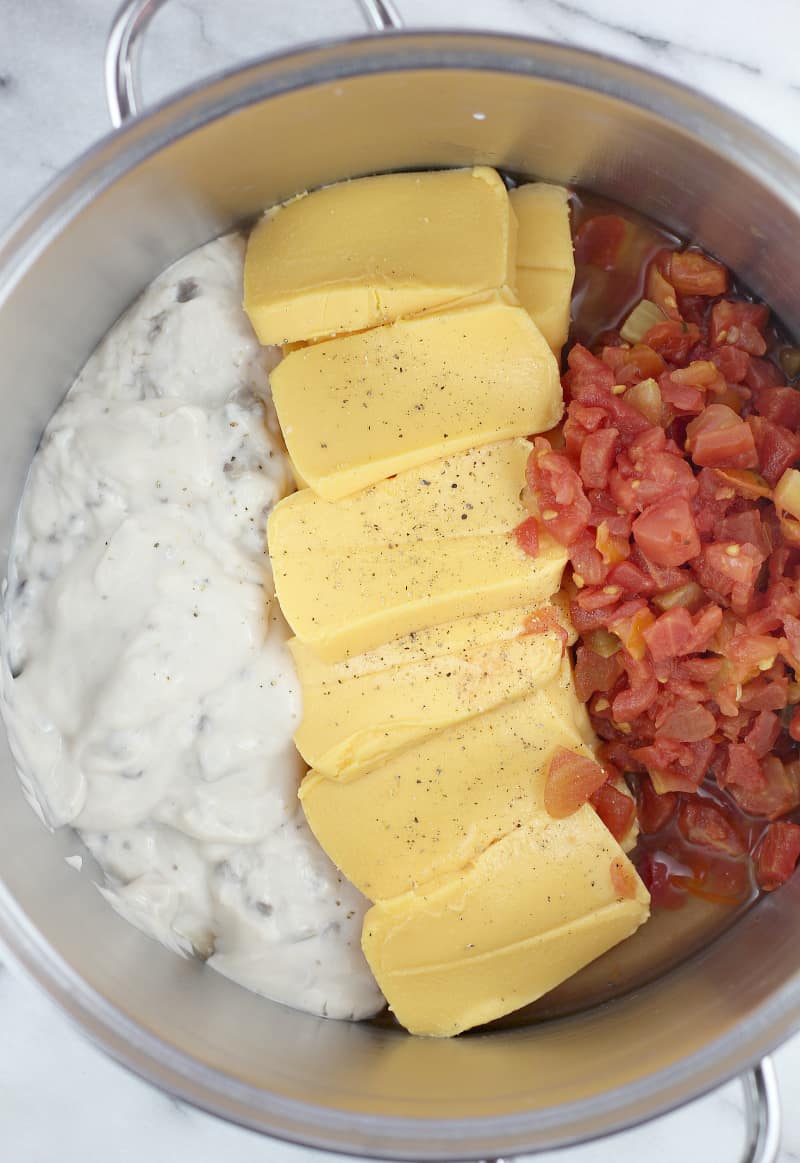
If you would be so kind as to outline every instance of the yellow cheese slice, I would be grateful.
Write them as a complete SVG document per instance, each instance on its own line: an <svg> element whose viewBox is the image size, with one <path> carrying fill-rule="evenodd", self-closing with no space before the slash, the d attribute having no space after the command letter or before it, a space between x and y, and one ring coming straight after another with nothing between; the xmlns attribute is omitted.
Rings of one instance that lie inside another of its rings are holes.
<svg viewBox="0 0 800 1163"><path fill-rule="evenodd" d="M361 330L509 283L514 278L516 222L502 178L489 167L383 175L335 184L304 195L268 212L250 234L244 268L244 307L262 344L281 344Z"/></svg>
<svg viewBox="0 0 800 1163"><path fill-rule="evenodd" d="M322 497L335 501L394 474L460 450L551 429L562 416L563 402L557 364L542 334L508 291L499 291L454 310L426 315L305 347L289 353L271 374L272 396L290 456L300 477Z"/></svg>
<svg viewBox="0 0 800 1163"><path fill-rule="evenodd" d="M573 274L562 271L541 270L518 268L516 276L516 291L520 303L530 315L553 352L559 354L569 333Z"/></svg>
<svg viewBox="0 0 800 1163"><path fill-rule="evenodd" d="M530 183L515 188L508 194L518 222L516 257L517 268L528 268L564 271L574 276L574 261L569 212L568 191L562 187L544 183Z"/></svg>
<svg viewBox="0 0 800 1163"><path fill-rule="evenodd" d="M268 521L268 541L277 594L283 613L295 634L328 662L355 655L424 627L494 610L542 603L558 589L566 557L563 547L543 536L538 557L528 557L517 545L511 530L528 515L520 500L530 442L518 439L460 453L404 473L336 503L325 501L308 489L284 499L274 509Z"/></svg>
<svg viewBox="0 0 800 1163"><path fill-rule="evenodd" d="M446 1037L487 1022L529 1004L631 934L646 920L650 909L647 891L617 844L588 805L566 819L535 818L486 849L471 864L448 877L372 907L365 918L361 945L374 975L398 1021L414 1034ZM612 862L619 871L612 880Z"/></svg>
<svg viewBox="0 0 800 1163"><path fill-rule="evenodd" d="M558 745L589 754L592 735L585 709L575 697L568 660L564 660L557 677L533 693L436 734L358 778L342 782L311 772L302 783L299 793L308 822L321 846L349 880L372 900L390 898L464 865L486 847L544 810L544 784L550 759Z"/></svg>
<svg viewBox="0 0 800 1163"><path fill-rule="evenodd" d="M318 773L333 778L348 779L368 771L399 751L438 731L532 692L555 678L565 646L565 634L554 606L533 610L534 623L529 623L530 606L480 615L420 631L372 651L339 663L323 663L312 649L295 638L289 643L302 689L303 718L294 740L301 755ZM553 630L541 630L550 623Z"/></svg>
<svg viewBox="0 0 800 1163"><path fill-rule="evenodd" d="M514 189L509 196L518 220L517 265L515 287L519 301L529 314L556 355L560 353L569 331L571 299L575 270L569 214L568 193L565 188L542 183L532 183Z"/></svg>

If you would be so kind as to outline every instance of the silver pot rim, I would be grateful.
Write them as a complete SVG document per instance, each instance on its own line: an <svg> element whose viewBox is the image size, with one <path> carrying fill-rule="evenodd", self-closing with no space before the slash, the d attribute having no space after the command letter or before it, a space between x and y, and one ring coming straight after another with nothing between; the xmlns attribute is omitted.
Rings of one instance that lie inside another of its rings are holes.
<svg viewBox="0 0 800 1163"><path fill-rule="evenodd" d="M278 1138L318 1148L388 1158L443 1159L464 1157L452 1144L469 1139L476 1155L512 1154L563 1146L602 1137L672 1110L735 1077L800 1028L800 972L742 1022L674 1067L594 1098L534 1112L471 1120L398 1118L359 1115L283 1099L240 1082L187 1056L135 1023L70 968L32 924L4 884L0 883L0 940L17 965L105 1052L146 1080L204 1110ZM787 146L743 116L687 86L607 55L523 36L429 30L321 42L257 60L195 84L108 134L59 174L0 238L0 303L46 247L100 193L149 156L194 130L239 108L294 90L375 72L429 69L463 69L536 75L639 105L699 138L763 182L776 182L788 172L794 177L785 199L800 218L800 158Z"/></svg>

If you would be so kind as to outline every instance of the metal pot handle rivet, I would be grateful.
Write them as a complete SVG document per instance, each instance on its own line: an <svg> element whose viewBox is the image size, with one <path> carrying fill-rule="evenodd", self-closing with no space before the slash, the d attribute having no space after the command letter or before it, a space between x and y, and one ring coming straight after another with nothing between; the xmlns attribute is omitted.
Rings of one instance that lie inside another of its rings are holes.
<svg viewBox="0 0 800 1163"><path fill-rule="evenodd" d="M745 1098L745 1115L747 1135L746 1147L740 1163L777 1163L781 1144L781 1118L780 1101L775 1069L770 1057L765 1057L761 1062L741 1077ZM480 1163L514 1163L511 1157L494 1157L478 1161ZM566 1151L564 1157L566 1163L570 1153Z"/></svg>
<svg viewBox="0 0 800 1163"><path fill-rule="evenodd" d="M106 98L112 124L116 129L140 111L139 59L143 36L150 22L165 0L124 0L114 17L107 40L104 67ZM356 0L371 30L381 32L400 29L403 23L392 0Z"/></svg>

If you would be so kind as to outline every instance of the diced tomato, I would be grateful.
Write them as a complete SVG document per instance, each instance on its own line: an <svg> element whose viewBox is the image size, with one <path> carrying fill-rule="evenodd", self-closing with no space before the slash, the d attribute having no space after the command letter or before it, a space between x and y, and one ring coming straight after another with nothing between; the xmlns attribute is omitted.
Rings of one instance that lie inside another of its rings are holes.
<svg viewBox="0 0 800 1163"><path fill-rule="evenodd" d="M710 334L712 346L718 347L727 344L738 347L754 356L763 356L767 349L763 333L769 318L769 311L765 306L744 302L733 302L724 300L715 304L712 308Z"/></svg>
<svg viewBox="0 0 800 1163"><path fill-rule="evenodd" d="M723 615L720 607L713 603L708 603L694 618L694 638L691 649L695 652L702 652L709 648L712 640L716 635L722 624Z"/></svg>
<svg viewBox="0 0 800 1163"><path fill-rule="evenodd" d="M547 442L538 437L528 461L526 473L529 486L536 496L539 505L541 523L553 537L567 547L585 531L592 508L584 493L581 480L565 455L553 451Z"/></svg>
<svg viewBox="0 0 800 1163"><path fill-rule="evenodd" d="M785 377L779 368L770 360L751 357L748 370L745 379L747 386L757 392L764 387L785 386Z"/></svg>
<svg viewBox="0 0 800 1163"><path fill-rule="evenodd" d="M693 620L689 611L685 607L677 606L660 615L653 624L644 631L644 639L654 660L661 660L688 653L693 647L695 633Z"/></svg>
<svg viewBox="0 0 800 1163"><path fill-rule="evenodd" d="M656 586L652 578L633 562L626 560L613 565L609 571L607 580L611 585L619 586L626 596L635 595L645 596L652 593L656 590Z"/></svg>
<svg viewBox="0 0 800 1163"><path fill-rule="evenodd" d="M666 451L645 451L635 462L636 479L639 483L635 490L635 505L631 507L640 511L660 500L680 497L691 499L698 493L698 483L688 463L682 458Z"/></svg>
<svg viewBox="0 0 800 1163"><path fill-rule="evenodd" d="M686 571L657 564L643 553L638 545L634 545L631 552L631 560L642 568L653 580L658 591L662 591L676 588L681 586L687 582L689 576Z"/></svg>
<svg viewBox="0 0 800 1163"><path fill-rule="evenodd" d="M643 342L656 351L666 360L675 363L682 363L700 338L700 329L693 323L685 323L678 319L670 319L664 322L655 325L643 336Z"/></svg>
<svg viewBox="0 0 800 1163"><path fill-rule="evenodd" d="M658 306L668 319L681 321L681 317L677 302L676 292L669 279L669 268L671 264L672 252L664 250L657 255L651 263L646 276L645 291L646 297Z"/></svg>
<svg viewBox="0 0 800 1163"><path fill-rule="evenodd" d="M601 656L582 644L576 651L575 680L576 694L580 701L586 703L592 695L598 692L609 693L623 673L622 663L617 654L606 657Z"/></svg>
<svg viewBox="0 0 800 1163"><path fill-rule="evenodd" d="M598 524L595 537L595 545L605 565L612 566L624 561L630 555L629 533L616 533L612 530L610 521L604 519Z"/></svg>
<svg viewBox="0 0 800 1163"><path fill-rule="evenodd" d="M715 733L716 721L714 715L704 707L686 700L677 700L673 708L659 725L660 734L667 738L674 739L680 742L692 743L709 738Z"/></svg>
<svg viewBox="0 0 800 1163"><path fill-rule="evenodd" d="M721 786L726 786L734 784L749 790L759 790L764 787L765 779L758 757L753 749L746 743L731 743L728 747L728 761L722 778L718 777Z"/></svg>
<svg viewBox="0 0 800 1163"><path fill-rule="evenodd" d="M697 466L745 469L757 467L758 459L752 431L731 408L723 404L711 404L705 408L702 414L690 423L687 429L686 446Z"/></svg>
<svg viewBox="0 0 800 1163"><path fill-rule="evenodd" d="M627 602L617 610L612 612L607 619L609 627L619 638L624 648L635 660L640 661L644 658L646 651L646 646L644 634L648 626L652 625L654 617L646 605L638 602L636 609L631 609L633 602Z"/></svg>
<svg viewBox="0 0 800 1163"><path fill-rule="evenodd" d="M547 812L554 818L563 818L576 812L605 781L607 777L603 770L594 760L562 747L558 747L550 763L544 789L544 805Z"/></svg>
<svg viewBox="0 0 800 1163"><path fill-rule="evenodd" d="M637 814L641 831L647 835L661 830L668 822L674 813L677 802L677 797L675 793L658 794L654 789L649 776L641 776L638 781Z"/></svg>
<svg viewBox="0 0 800 1163"><path fill-rule="evenodd" d="M587 434L583 441L580 453L580 475L586 488L605 489L608 481L608 473L615 459L620 433L612 426Z"/></svg>
<svg viewBox="0 0 800 1163"><path fill-rule="evenodd" d="M606 626L607 613L606 609L592 610L583 610L574 599L570 604L570 619L577 633L585 634Z"/></svg>
<svg viewBox="0 0 800 1163"><path fill-rule="evenodd" d="M749 633L739 626L725 647L725 654L732 667L734 680L738 682L744 682L759 675L769 668L774 662L782 646L781 640L767 635L758 635Z"/></svg>
<svg viewBox="0 0 800 1163"><path fill-rule="evenodd" d="M725 294L728 288L728 274L726 268L698 251L688 250L682 253L673 253L669 278L676 291L681 294L714 297Z"/></svg>
<svg viewBox="0 0 800 1163"><path fill-rule="evenodd" d="M753 434L760 471L767 483L773 487L777 484L786 468L792 467L800 457L800 438L787 428L757 415L751 415L746 421Z"/></svg>
<svg viewBox="0 0 800 1163"><path fill-rule="evenodd" d="M781 821L769 824L755 854L756 873L759 885L765 891L773 891L788 880L794 871L800 856L800 825Z"/></svg>
<svg viewBox="0 0 800 1163"><path fill-rule="evenodd" d="M669 374L669 378L673 384L692 386L719 396L725 391L727 386L724 378L715 364L710 360L704 360L694 359L687 367L675 369Z"/></svg>
<svg viewBox="0 0 800 1163"><path fill-rule="evenodd" d="M742 855L746 850L744 841L721 808L710 800L692 797L683 800L678 811L678 826L685 839L690 843L732 856Z"/></svg>
<svg viewBox="0 0 800 1163"><path fill-rule="evenodd" d="M785 764L775 756L768 756L761 764L765 782L762 787L746 788L736 784L731 784L728 790L741 810L752 815L770 819L774 819L796 809L800 804L800 784L796 764Z"/></svg>
<svg viewBox="0 0 800 1163"><path fill-rule="evenodd" d="M631 755L647 768L656 791L660 794L673 791L695 792L707 773L709 763L715 747L711 740L704 740L691 744L657 737L651 744L631 750Z"/></svg>
<svg viewBox="0 0 800 1163"><path fill-rule="evenodd" d="M620 349L615 350L623 353L623 358L614 360L615 379L618 384L632 385L651 378L656 379L664 373L665 365L661 355L648 345L643 343L637 343L628 350Z"/></svg>
<svg viewBox="0 0 800 1163"><path fill-rule="evenodd" d="M786 386L763 387L755 392L754 399L759 415L774 423L796 431L800 426L800 392L797 388Z"/></svg>
<svg viewBox="0 0 800 1163"><path fill-rule="evenodd" d="M701 584L724 596L730 596L731 606L736 613L745 614L754 595L755 587L765 555L750 544L729 543L715 543L704 548L696 567L697 577Z"/></svg>
<svg viewBox="0 0 800 1163"><path fill-rule="evenodd" d="M733 384L740 384L745 380L750 370L751 358L747 353L739 348L730 346L724 346L711 353L710 357L727 382Z"/></svg>
<svg viewBox="0 0 800 1163"><path fill-rule="evenodd" d="M626 236L626 222L618 215L596 215L582 223L575 235L574 244L575 260L577 264L594 266L606 271L613 271L618 261L619 253Z"/></svg>
<svg viewBox="0 0 800 1163"><path fill-rule="evenodd" d="M596 546L590 531L584 531L573 542L569 547L569 554L574 573L580 577L585 584L592 585L600 585L606 578L607 568Z"/></svg>
<svg viewBox="0 0 800 1163"><path fill-rule="evenodd" d="M568 370L564 377L564 384L569 390L573 400L580 401L583 394L589 395L594 391L605 389L609 394L615 382L613 372L605 363L594 356L583 345L575 344L570 350L567 361ZM587 399L586 404L592 403Z"/></svg>
<svg viewBox="0 0 800 1163"><path fill-rule="evenodd" d="M797 707L793 713L789 723L789 734L791 738L797 742L800 742L800 707Z"/></svg>
<svg viewBox="0 0 800 1163"><path fill-rule="evenodd" d="M742 510L737 513L730 513L725 516L718 527L717 538L720 542L728 541L743 544L751 544L766 559L772 549L767 530L758 509L753 507Z"/></svg>
<svg viewBox="0 0 800 1163"><path fill-rule="evenodd" d="M608 782L606 782L590 796L590 802L600 818L618 842L623 840L629 832L635 816L635 805L631 796L620 791Z"/></svg>
<svg viewBox="0 0 800 1163"><path fill-rule="evenodd" d="M670 376L661 376L660 388L663 401L676 412L688 415L699 415L705 406L705 398L702 392L696 388L686 385L676 384Z"/></svg>
<svg viewBox="0 0 800 1163"><path fill-rule="evenodd" d="M537 557L539 552L539 541L538 522L536 518L532 516L522 521L513 531L516 540L521 549L528 555L532 557Z"/></svg>
<svg viewBox="0 0 800 1163"><path fill-rule="evenodd" d="M685 499L679 497L674 499L666 499L649 506L633 523L633 535L642 552L654 563L665 566L674 567L681 565L697 555L701 547L691 508Z"/></svg>
<svg viewBox="0 0 800 1163"><path fill-rule="evenodd" d="M778 738L781 728L780 720L774 711L763 710L758 713L744 738L745 742L759 759L763 759L770 753Z"/></svg>
<svg viewBox="0 0 800 1163"><path fill-rule="evenodd" d="M658 694L658 683L651 665L645 659L637 660L623 650L621 660L628 677L628 688L621 691L612 699L612 708L614 719L619 723L627 723L646 711L654 701Z"/></svg>

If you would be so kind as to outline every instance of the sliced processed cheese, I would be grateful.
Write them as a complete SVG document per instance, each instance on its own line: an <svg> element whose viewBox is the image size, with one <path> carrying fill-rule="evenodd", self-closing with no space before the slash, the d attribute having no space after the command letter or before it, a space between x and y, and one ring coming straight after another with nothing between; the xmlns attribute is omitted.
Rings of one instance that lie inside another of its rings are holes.
<svg viewBox="0 0 800 1163"><path fill-rule="evenodd" d="M268 212L251 233L245 260L244 307L262 344L283 344L361 330L513 282L516 223L505 186L496 171L486 167L467 169L391 174L338 183L306 194Z"/></svg>
<svg viewBox="0 0 800 1163"><path fill-rule="evenodd" d="M387 899L464 865L486 847L543 811L544 783L550 759L558 746L588 752L591 731L585 709L575 698L568 660L564 660L557 678L530 695L438 733L359 777L342 783L311 772L301 784L300 797L308 821L318 841L340 870L371 900Z"/></svg>
<svg viewBox="0 0 800 1163"><path fill-rule="evenodd" d="M554 352L559 353L568 335L570 318L571 297L575 272L567 189L539 182L514 188L510 196L518 221L517 265L514 285L519 301L530 315Z"/></svg>
<svg viewBox="0 0 800 1163"><path fill-rule="evenodd" d="M530 606L475 616L417 632L386 646L339 663L323 663L312 649L295 638L289 643L302 689L304 716L294 738L302 757L319 773L331 778L350 779L385 761L388 757L433 733L525 695L552 681L558 671L567 633L552 605L533 611L535 631L529 625ZM542 630L549 622L554 629Z"/></svg>
<svg viewBox="0 0 800 1163"><path fill-rule="evenodd" d="M418 317L305 347L288 354L271 375L272 396L290 456L301 478L320 495L333 501L399 472L464 449L548 430L562 417L563 401L557 364L540 331L507 290L452 310Z"/></svg>
<svg viewBox="0 0 800 1163"><path fill-rule="evenodd" d="M530 315L553 352L559 354L569 333L572 289L574 278L571 273L560 271L525 269L519 268L516 277L516 292L520 303Z"/></svg>
<svg viewBox="0 0 800 1163"><path fill-rule="evenodd" d="M568 192L564 187L543 183L530 183L514 188L510 193L509 197L517 219L518 226L516 260L517 267L565 271L574 275L574 261L569 213Z"/></svg>
<svg viewBox="0 0 800 1163"><path fill-rule="evenodd" d="M530 442L517 439L462 453L413 469L333 504L306 489L279 502L268 520L268 541L276 588L282 611L297 637L329 662L356 655L421 628L490 611L544 603L559 587L566 558L563 548L544 536L537 558L528 557L517 545L511 530L528 515L519 500Z"/></svg>
<svg viewBox="0 0 800 1163"><path fill-rule="evenodd" d="M571 816L560 821L538 816L485 850L471 864L445 878L372 907L365 918L361 945L376 979L398 1021L414 1034L447 1037L494 1019L530 1003L631 934L648 918L649 894L614 839L587 805Z"/></svg>

